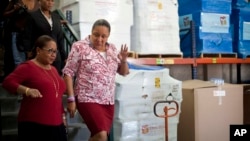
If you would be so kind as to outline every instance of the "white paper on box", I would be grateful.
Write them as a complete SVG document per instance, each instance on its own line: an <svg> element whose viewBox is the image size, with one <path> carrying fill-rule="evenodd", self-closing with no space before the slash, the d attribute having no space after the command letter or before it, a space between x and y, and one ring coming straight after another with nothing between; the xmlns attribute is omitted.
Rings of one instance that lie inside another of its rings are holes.
<svg viewBox="0 0 250 141"><path fill-rule="evenodd" d="M210 26L214 27L212 26L223 27L228 27L229 29L230 23L230 15L228 14L213 13L209 13L201 12L201 25L204 26Z"/></svg>
<svg viewBox="0 0 250 141"><path fill-rule="evenodd" d="M226 96L226 94L225 90L214 90L213 92L214 96Z"/></svg>
<svg viewBox="0 0 250 141"><path fill-rule="evenodd" d="M243 40L248 40L249 42L250 38L250 22L243 22L243 34L242 32L243 36Z"/></svg>

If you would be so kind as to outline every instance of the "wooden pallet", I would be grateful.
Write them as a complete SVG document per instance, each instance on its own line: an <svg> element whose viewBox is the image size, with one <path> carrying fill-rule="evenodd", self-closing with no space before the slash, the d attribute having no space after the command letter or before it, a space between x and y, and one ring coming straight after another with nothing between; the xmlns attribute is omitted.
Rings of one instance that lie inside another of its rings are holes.
<svg viewBox="0 0 250 141"><path fill-rule="evenodd" d="M200 57L203 58L237 58L237 53L201 53Z"/></svg>
<svg viewBox="0 0 250 141"><path fill-rule="evenodd" d="M132 51L129 51L128 53L128 57L131 58L136 58L136 53Z"/></svg>
<svg viewBox="0 0 250 141"><path fill-rule="evenodd" d="M181 54L136 54L136 58L183 58L183 55Z"/></svg>

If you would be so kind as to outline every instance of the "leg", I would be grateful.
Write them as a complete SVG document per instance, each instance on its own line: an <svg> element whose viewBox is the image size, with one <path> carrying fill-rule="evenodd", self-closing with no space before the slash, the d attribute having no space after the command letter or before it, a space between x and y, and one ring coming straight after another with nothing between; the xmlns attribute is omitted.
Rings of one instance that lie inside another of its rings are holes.
<svg viewBox="0 0 250 141"><path fill-rule="evenodd" d="M106 131L102 131L98 133L93 136L88 140L90 141L107 141L108 137L107 136L107 132Z"/></svg>
<svg viewBox="0 0 250 141"><path fill-rule="evenodd" d="M15 66L17 66L21 63L25 61L25 54L24 52L20 52L17 47L17 39L18 33L16 32L12 32L12 47L13 55Z"/></svg>
<svg viewBox="0 0 250 141"><path fill-rule="evenodd" d="M13 58L12 43L12 36L10 32L5 32L4 37L4 42L3 40L4 44L4 69L3 67L4 71L4 77L5 77L11 73L15 68L14 60Z"/></svg>

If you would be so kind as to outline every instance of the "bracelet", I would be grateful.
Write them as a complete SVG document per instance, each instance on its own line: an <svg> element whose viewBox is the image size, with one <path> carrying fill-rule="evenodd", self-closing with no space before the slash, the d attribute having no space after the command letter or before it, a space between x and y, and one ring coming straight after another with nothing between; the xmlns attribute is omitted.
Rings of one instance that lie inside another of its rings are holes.
<svg viewBox="0 0 250 141"><path fill-rule="evenodd" d="M28 92L30 89L31 88L26 88L25 93L26 96L28 96Z"/></svg>
<svg viewBox="0 0 250 141"><path fill-rule="evenodd" d="M75 97L73 96L69 96L67 99L67 101L68 103L75 102Z"/></svg>

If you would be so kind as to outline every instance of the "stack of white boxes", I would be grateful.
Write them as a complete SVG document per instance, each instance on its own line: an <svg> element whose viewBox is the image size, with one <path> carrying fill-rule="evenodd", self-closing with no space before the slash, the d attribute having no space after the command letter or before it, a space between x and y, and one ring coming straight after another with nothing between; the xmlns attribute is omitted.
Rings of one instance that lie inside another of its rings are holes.
<svg viewBox="0 0 250 141"><path fill-rule="evenodd" d="M154 113L154 106L156 102L170 100L175 101L179 104L174 104L174 102L157 104L156 109L156 113L159 115L165 115L164 111L164 107L172 108L174 109L167 112L170 114L177 112L176 116L168 117L168 133L168 137L170 141L177 141L177 126L179 121L179 117L180 111L178 111L177 106L178 105L180 110L180 106L182 99L182 85L181 81L175 79L169 76L169 69L151 70L135 70L131 69L129 75L125 77L117 75L116 82L115 112L115 117L113 126L114 136L114 141L125 141L129 140L138 141L165 141L165 118L156 117Z"/></svg>
<svg viewBox="0 0 250 141"><path fill-rule="evenodd" d="M133 5L132 0L64 0L61 5L61 8L65 14L67 10L72 12L72 25L75 30L79 33L81 39L83 39L89 35L91 34L92 26L94 22L98 19L105 19L109 21L111 25L111 33L108 42L115 44L118 49L120 49L121 44L127 44L129 48L131 43L130 44L131 32L130 34L132 23L133 25Z"/></svg>
<svg viewBox="0 0 250 141"><path fill-rule="evenodd" d="M178 5L177 0L134 0L134 23L132 28L131 37L131 50L141 54L182 54L180 50L179 26L178 9Z"/></svg>

